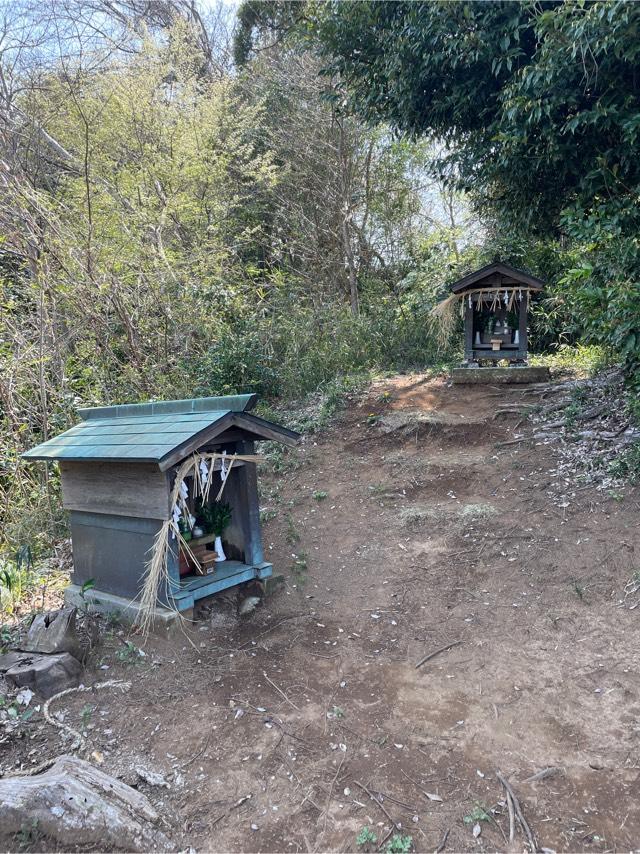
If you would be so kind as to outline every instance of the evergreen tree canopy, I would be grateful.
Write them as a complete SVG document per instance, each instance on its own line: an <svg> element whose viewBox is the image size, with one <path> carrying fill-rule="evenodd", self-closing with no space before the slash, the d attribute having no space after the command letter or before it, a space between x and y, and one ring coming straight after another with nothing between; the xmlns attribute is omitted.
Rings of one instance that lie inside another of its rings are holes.
<svg viewBox="0 0 640 854"><path fill-rule="evenodd" d="M574 250L573 266L565 273L566 297L586 336L615 348L635 368L640 362L640 268L638 199L640 192L640 80L637 67L640 50L640 5L622 0L539 2L471 2L331 3L321 8L316 22L329 70L341 75L350 90L352 106L370 120L388 122L407 134L432 136L446 145L441 164L509 229L524 228L531 234L569 237Z"/></svg>
<svg viewBox="0 0 640 854"><path fill-rule="evenodd" d="M640 5L626 2L461 2L335 3L323 11L318 30L332 70L340 73L350 88L353 104L370 119L385 121L410 134L430 134L446 142L467 188L482 188L496 204L516 213L537 231L556 225L559 212L575 200L589 206L601 198L634 196L640 173L637 151L640 125L640 80L636 69L640 45Z"/></svg>

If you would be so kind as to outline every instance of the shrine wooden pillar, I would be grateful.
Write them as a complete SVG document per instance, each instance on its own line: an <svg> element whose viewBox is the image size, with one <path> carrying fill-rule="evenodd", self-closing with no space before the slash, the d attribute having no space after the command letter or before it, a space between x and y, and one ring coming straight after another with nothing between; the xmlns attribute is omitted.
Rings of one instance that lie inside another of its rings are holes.
<svg viewBox="0 0 640 854"><path fill-rule="evenodd" d="M464 359L471 362L474 358L473 328L474 308L474 301L467 296L465 298L464 325Z"/></svg>
<svg viewBox="0 0 640 854"><path fill-rule="evenodd" d="M519 305L519 324L518 329L519 333L518 358L523 360L527 359L528 344L527 335L528 303L528 296L527 292L523 292Z"/></svg>

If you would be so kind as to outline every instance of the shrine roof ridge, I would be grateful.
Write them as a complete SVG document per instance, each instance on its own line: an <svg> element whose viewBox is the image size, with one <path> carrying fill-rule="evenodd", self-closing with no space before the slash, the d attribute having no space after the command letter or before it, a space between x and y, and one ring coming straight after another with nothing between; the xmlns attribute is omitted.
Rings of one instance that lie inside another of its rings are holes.
<svg viewBox="0 0 640 854"><path fill-rule="evenodd" d="M459 293L473 287L481 287L484 282L488 288L495 288L499 287L510 288L524 287L536 290L542 290L545 285L544 281L526 272L501 262L494 262L466 275L449 286L452 293Z"/></svg>

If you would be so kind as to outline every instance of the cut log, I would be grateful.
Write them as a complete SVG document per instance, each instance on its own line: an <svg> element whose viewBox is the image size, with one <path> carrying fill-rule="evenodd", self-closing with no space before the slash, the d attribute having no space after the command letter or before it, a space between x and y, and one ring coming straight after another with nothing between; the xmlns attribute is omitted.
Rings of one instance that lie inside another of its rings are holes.
<svg viewBox="0 0 640 854"><path fill-rule="evenodd" d="M31 828L62 850L172 851L176 848L156 826L158 815L147 798L129 786L97 769L85 761L69 756L60 756L49 770L35 776L0 778L0 840L3 850L10 850L15 843L14 836L26 827Z"/></svg>
<svg viewBox="0 0 640 854"><path fill-rule="evenodd" d="M22 648L26 651L51 654L66 652L77 658L81 658L81 651L79 642L76 632L76 608L64 608L56 611L51 611L37 615L33 620Z"/></svg>

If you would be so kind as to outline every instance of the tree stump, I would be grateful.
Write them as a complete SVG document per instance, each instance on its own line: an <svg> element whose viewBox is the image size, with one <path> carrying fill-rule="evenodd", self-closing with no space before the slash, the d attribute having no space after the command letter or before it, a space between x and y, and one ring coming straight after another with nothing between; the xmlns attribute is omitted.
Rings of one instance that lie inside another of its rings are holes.
<svg viewBox="0 0 640 854"><path fill-rule="evenodd" d="M159 816L146 797L129 786L97 769L85 761L69 756L60 756L49 770L34 776L17 776L0 779L0 844L4 850L11 850L15 835L22 832L53 841L63 850L73 850L172 851L174 847L168 838L154 826Z"/></svg>
<svg viewBox="0 0 640 854"><path fill-rule="evenodd" d="M51 654L67 652L77 658L81 658L81 651L79 642L76 632L76 608L64 608L36 615L30 627L22 648L26 651Z"/></svg>

